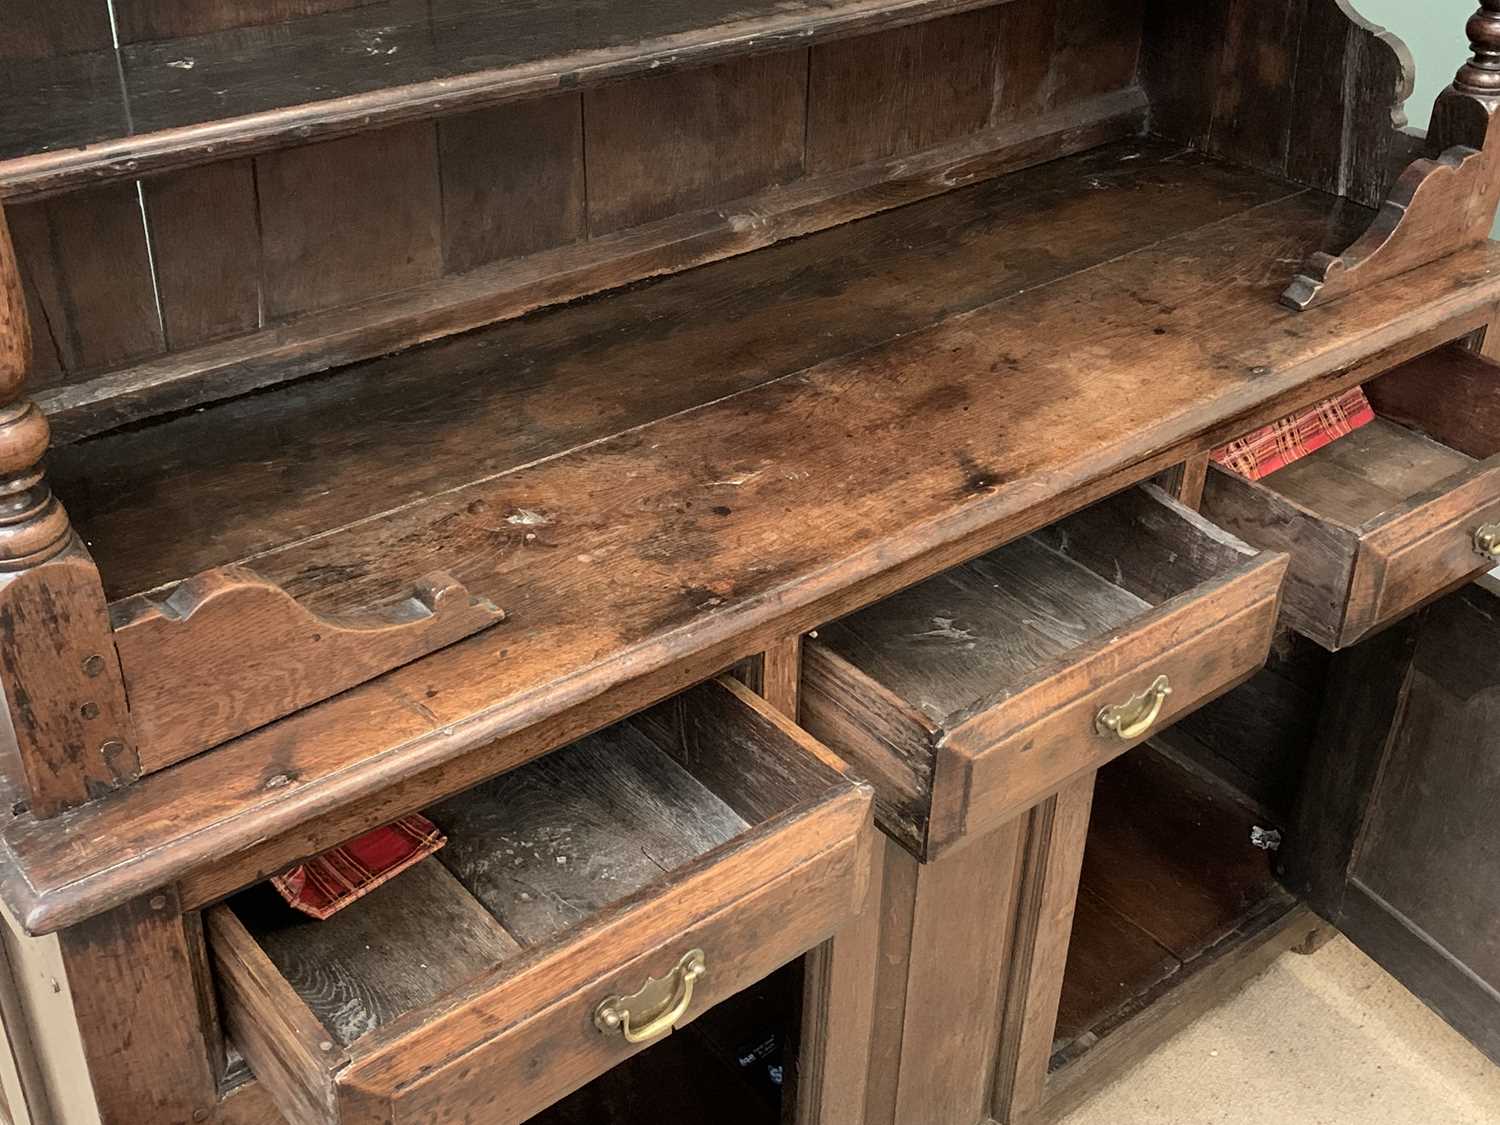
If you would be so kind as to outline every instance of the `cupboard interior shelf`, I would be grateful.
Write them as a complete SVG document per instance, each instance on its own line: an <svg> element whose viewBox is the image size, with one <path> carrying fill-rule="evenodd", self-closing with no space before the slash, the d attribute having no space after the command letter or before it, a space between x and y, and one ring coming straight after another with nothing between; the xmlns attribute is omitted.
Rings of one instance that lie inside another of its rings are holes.
<svg viewBox="0 0 1500 1125"><path fill-rule="evenodd" d="M1165 994L1187 983L1244 939L1266 932L1297 903L1274 879L1272 854L1252 845L1252 827L1276 828L1226 784L1188 767L1150 742L1103 768L1098 776L1053 1048L1052 1071L1065 1070Z"/></svg>
<svg viewBox="0 0 1500 1125"><path fill-rule="evenodd" d="M711 674L753 653L776 630L807 629L1033 530L1211 445L1479 327L1500 295L1500 248L1475 247L1335 305L1299 314L1276 307L1290 261L1347 239L1369 216L1328 196L1153 141L1104 147L752 253L313 378L99 436L53 452L50 478L96 558L115 600L240 561L321 613L369 606L401 594L413 575L444 570L509 612L504 624L142 780L110 798L46 821L19 815L6 826L5 895L30 928L48 930L256 844L267 871L297 858L275 852L277 837L338 809L345 836L394 813L374 796L403 785L398 801L414 809L565 741L542 721L555 718L573 738L683 685L650 678Z"/></svg>
<svg viewBox="0 0 1500 1125"><path fill-rule="evenodd" d="M595 0L380 0L277 23L137 42L34 60L9 60L0 81L0 198L30 196L331 136L662 70L896 26L1003 2L998 0L678 0L647 5Z"/></svg>

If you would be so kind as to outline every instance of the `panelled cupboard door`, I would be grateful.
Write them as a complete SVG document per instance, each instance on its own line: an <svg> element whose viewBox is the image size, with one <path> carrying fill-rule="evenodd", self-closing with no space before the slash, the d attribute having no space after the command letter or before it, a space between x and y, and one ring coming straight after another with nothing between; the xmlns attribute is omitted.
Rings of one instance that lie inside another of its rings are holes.
<svg viewBox="0 0 1500 1125"><path fill-rule="evenodd" d="M1488 578L1438 600L1422 613L1338 657L1286 861L1288 882L1345 934L1487 1055L1500 1063L1500 816L1500 659L1500 585Z"/></svg>

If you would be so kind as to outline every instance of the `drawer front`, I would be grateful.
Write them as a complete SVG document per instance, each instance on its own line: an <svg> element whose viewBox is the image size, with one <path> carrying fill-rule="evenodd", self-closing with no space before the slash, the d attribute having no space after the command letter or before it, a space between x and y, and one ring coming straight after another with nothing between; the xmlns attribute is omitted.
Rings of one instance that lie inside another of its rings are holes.
<svg viewBox="0 0 1500 1125"><path fill-rule="evenodd" d="M1481 554L1476 547L1475 533L1483 525L1500 523L1500 456L1483 462L1466 475L1411 501L1361 532L1340 644L1348 645L1447 590L1498 564L1497 560Z"/></svg>
<svg viewBox="0 0 1500 1125"><path fill-rule="evenodd" d="M635 993L649 977L666 978L689 950L702 950L707 967L678 1026L832 936L862 903L875 830L868 826L831 844L827 851L732 904L686 924L671 915L668 904L653 905L610 927L573 955L574 965L544 963L491 994L477 996L454 1010L450 1018L368 1060L357 1061L339 1079L342 1122L393 1122L447 1125L479 1121L500 1125L518 1124L648 1046L628 1044L619 1033L600 1033L594 1015L605 998ZM549 976L582 977L552 987Z"/></svg>
<svg viewBox="0 0 1500 1125"><path fill-rule="evenodd" d="M938 852L967 834L986 831L1028 808L1085 771L1094 770L1192 710L1239 683L1264 664L1275 628L1279 590L1287 563L1286 555L1263 555L1236 574L1164 604L1125 633L1095 645L1064 668L1036 678L1012 696L957 727L940 748L936 771L952 780L934 787L948 799L933 808L929 852ZM1102 729L1098 721L1105 708L1117 708L1118 729ZM1155 691L1162 678L1170 693Z"/></svg>
<svg viewBox="0 0 1500 1125"><path fill-rule="evenodd" d="M738 682L722 679L700 685L629 721L637 740L608 742L621 756L640 753L642 738L679 767L676 774L623 773L579 787L578 817L602 816L597 787L611 785L608 831L663 865L664 847L648 784L681 775L732 808L745 829L608 905L593 907L576 923L526 944L519 914L510 919L511 950L485 951L452 982L431 988L418 1003L389 1013L357 1038L330 1033L311 1005L327 980L339 981L337 992L429 981L438 969L424 941L382 940L378 977L369 964L330 959L314 930L286 946L287 929L267 928L250 904L216 906L208 914L208 933L227 1024L278 1107L296 1125L454 1122L519 1123L791 959L825 941L864 905L874 838L872 789L849 778L830 752ZM504 919L450 874L432 884L499 926ZM467 829L467 847L490 846L483 818L504 812L489 790L475 792L478 826ZM621 1026L599 1026L595 1016L610 997L633 999L630 1042ZM431 942L458 941L458 930L434 924ZM700 950L703 972L673 972ZM538 762L530 786L574 775L537 773ZM527 883L532 897L548 893L539 876Z"/></svg>

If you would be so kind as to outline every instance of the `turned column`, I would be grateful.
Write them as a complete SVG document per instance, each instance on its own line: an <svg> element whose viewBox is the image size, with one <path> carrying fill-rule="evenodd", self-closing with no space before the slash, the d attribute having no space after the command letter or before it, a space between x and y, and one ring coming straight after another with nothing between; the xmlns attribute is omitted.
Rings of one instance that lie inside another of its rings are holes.
<svg viewBox="0 0 1500 1125"><path fill-rule="evenodd" d="M49 426L40 409L24 395L32 348L21 277L5 217L0 210L0 675L6 704L3 717L14 735L10 774L25 788L21 800L37 816L48 816L91 799L133 779L139 771L104 592L95 565L46 482L42 464L49 442Z"/></svg>
<svg viewBox="0 0 1500 1125"><path fill-rule="evenodd" d="M1429 151L1434 156L1457 145L1484 150L1496 107L1500 104L1500 0L1481 0L1482 6L1469 20L1466 28L1473 56L1459 69L1452 85L1441 94L1435 106L1429 134Z"/></svg>

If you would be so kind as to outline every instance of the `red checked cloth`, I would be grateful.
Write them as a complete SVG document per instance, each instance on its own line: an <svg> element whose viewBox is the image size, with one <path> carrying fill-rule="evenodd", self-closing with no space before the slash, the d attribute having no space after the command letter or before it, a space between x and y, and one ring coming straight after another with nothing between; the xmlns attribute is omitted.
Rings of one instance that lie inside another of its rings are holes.
<svg viewBox="0 0 1500 1125"><path fill-rule="evenodd" d="M1373 420L1375 415L1361 387L1356 388L1255 430L1212 451L1213 460L1238 475L1253 480L1258 480L1304 457Z"/></svg>
<svg viewBox="0 0 1500 1125"><path fill-rule="evenodd" d="M324 920L441 848L447 841L436 825L421 815L413 814L386 826L376 829L272 878L271 882L291 906L320 920Z"/></svg>

